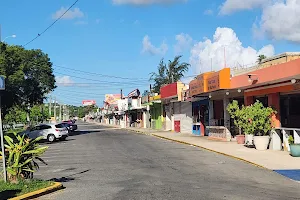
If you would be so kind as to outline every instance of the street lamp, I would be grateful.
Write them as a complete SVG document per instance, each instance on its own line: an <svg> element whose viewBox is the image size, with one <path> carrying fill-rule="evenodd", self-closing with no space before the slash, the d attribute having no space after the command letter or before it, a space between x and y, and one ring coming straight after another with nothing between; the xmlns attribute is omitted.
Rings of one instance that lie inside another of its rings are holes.
<svg viewBox="0 0 300 200"><path fill-rule="evenodd" d="M4 40L2 40L3 43L6 39L11 38L16 38L17 37L14 33L13 35L5 37Z"/></svg>

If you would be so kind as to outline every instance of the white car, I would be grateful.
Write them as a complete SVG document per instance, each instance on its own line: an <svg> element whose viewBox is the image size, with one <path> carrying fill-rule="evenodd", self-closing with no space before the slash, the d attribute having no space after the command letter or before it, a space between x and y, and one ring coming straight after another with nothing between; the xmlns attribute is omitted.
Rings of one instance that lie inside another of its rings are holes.
<svg viewBox="0 0 300 200"><path fill-rule="evenodd" d="M45 139L49 142L53 142L57 139L64 140L69 136L67 128L61 124L41 124L37 126L36 126L28 131L26 134L28 137L34 139L38 137L43 136L43 139Z"/></svg>

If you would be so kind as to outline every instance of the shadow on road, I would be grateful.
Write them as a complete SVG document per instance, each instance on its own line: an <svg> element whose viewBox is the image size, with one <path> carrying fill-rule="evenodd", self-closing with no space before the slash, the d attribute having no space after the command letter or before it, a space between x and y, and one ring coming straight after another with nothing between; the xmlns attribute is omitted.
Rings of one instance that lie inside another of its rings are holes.
<svg viewBox="0 0 300 200"><path fill-rule="evenodd" d="M87 172L91 170L89 169L87 170L86 170L76 173L70 175L65 177L55 178L50 179L49 181L62 182L68 182L72 181L76 179L74 176L82 174ZM76 168L74 168L69 168L69 170L72 170Z"/></svg>
<svg viewBox="0 0 300 200"><path fill-rule="evenodd" d="M0 193L0 198L1 200L3 199L7 199L12 198L17 196L15 195L21 191L22 190L6 190L1 192Z"/></svg>
<svg viewBox="0 0 300 200"><path fill-rule="evenodd" d="M100 130L92 130L90 131L76 131L69 134L70 136L74 136L86 134L90 133L101 132Z"/></svg>

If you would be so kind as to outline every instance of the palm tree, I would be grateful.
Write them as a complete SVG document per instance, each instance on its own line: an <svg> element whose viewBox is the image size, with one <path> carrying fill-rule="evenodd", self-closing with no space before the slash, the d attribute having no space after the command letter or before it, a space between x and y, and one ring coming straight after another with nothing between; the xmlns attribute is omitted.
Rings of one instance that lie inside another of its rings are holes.
<svg viewBox="0 0 300 200"><path fill-rule="evenodd" d="M262 60L266 59L267 57L265 55L261 54L262 55L259 55L257 60L258 64L261 64Z"/></svg>
<svg viewBox="0 0 300 200"><path fill-rule="evenodd" d="M168 67L162 58L158 66L158 73L154 72L152 72L150 77L150 81L154 81L154 83L153 92L158 93L159 93L161 85L168 84L179 81L184 75L184 73L188 71L190 64L189 64L185 62L181 63L179 59L183 56L175 56L174 60L173 61L169 60L168 63Z"/></svg>

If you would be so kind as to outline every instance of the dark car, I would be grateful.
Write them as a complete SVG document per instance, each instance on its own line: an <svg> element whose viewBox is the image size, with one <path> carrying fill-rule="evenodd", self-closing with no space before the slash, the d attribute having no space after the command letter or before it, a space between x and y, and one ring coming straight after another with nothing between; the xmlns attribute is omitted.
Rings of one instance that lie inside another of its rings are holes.
<svg viewBox="0 0 300 200"><path fill-rule="evenodd" d="M75 124L70 120L68 121L63 121L62 124L64 124L68 129L68 130L72 132L77 130L77 125Z"/></svg>

